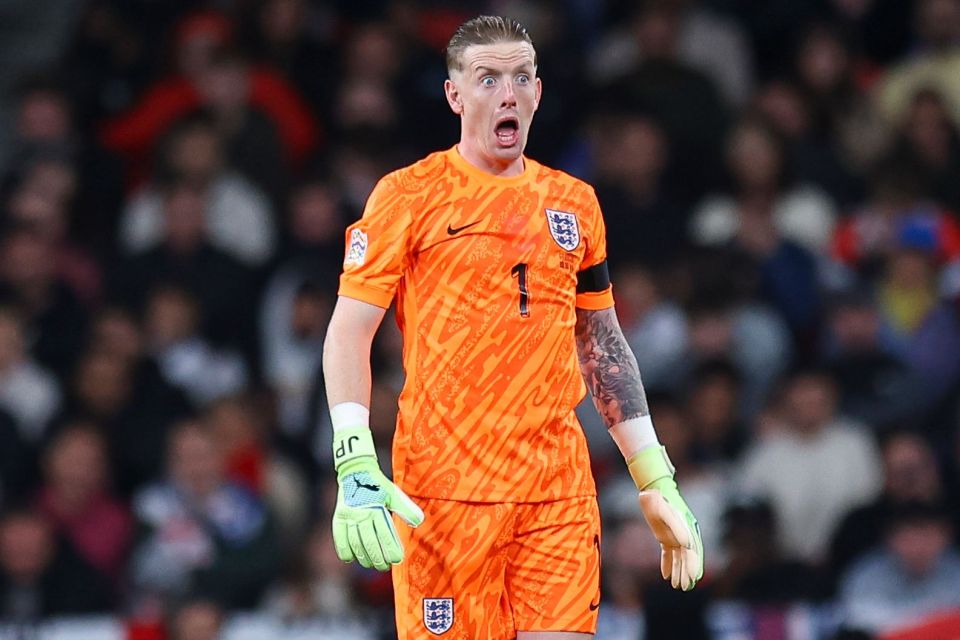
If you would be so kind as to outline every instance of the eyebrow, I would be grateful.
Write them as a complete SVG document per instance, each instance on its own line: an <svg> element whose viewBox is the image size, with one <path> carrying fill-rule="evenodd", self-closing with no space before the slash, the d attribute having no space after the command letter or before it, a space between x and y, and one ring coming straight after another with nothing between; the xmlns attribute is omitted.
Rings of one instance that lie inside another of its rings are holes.
<svg viewBox="0 0 960 640"><path fill-rule="evenodd" d="M484 66L480 66L475 69L475 73L482 75L498 75L502 73L501 71ZM511 70L515 73L520 72L530 72L535 66L528 62L524 62L516 66Z"/></svg>

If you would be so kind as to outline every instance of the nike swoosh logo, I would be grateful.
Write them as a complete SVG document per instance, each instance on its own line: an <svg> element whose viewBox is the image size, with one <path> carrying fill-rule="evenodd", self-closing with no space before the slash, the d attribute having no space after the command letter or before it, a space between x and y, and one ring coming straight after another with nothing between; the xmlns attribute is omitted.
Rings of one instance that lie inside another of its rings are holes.
<svg viewBox="0 0 960 640"><path fill-rule="evenodd" d="M598 609L600 605L599 603L595 604L594 603L590 603L589 606L590 611L594 611Z"/></svg>
<svg viewBox="0 0 960 640"><path fill-rule="evenodd" d="M476 221L461 227L454 228L448 224L447 231L447 235L453 236L467 229L480 223L482 221Z"/></svg>

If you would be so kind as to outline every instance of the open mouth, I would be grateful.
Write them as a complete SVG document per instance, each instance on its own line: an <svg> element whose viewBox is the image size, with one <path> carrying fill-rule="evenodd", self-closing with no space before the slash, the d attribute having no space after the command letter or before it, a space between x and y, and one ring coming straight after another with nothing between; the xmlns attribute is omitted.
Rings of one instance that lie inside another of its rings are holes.
<svg viewBox="0 0 960 640"><path fill-rule="evenodd" d="M500 146L505 147L509 147L515 145L519 140L519 119L513 116L509 116L498 120L495 126L495 133Z"/></svg>

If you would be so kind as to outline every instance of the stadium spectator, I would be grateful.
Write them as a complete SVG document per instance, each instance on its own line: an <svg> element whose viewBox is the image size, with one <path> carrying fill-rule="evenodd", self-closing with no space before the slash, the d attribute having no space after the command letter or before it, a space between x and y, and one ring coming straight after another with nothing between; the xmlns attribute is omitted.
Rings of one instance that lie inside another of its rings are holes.
<svg viewBox="0 0 960 640"><path fill-rule="evenodd" d="M221 52L214 56L197 87L205 99L207 109L217 130L223 141L224 155L231 168L238 172L264 192L269 195L275 208L282 203L290 173L275 126L267 117L249 103L252 72L250 66L238 50Z"/></svg>
<svg viewBox="0 0 960 640"><path fill-rule="evenodd" d="M177 425L168 439L167 476L139 492L133 502L134 513L142 531L132 559L131 577L139 599L147 601L192 596L212 598L229 608L254 606L275 572L276 541L272 519L261 501L239 485L225 480L223 457L210 430L196 422L185 422Z"/></svg>
<svg viewBox="0 0 960 640"><path fill-rule="evenodd" d="M802 370L792 374L787 380L776 412L777 428L747 450L738 469L738 488L743 495L765 498L770 501L776 517L779 542L787 557L813 563L823 562L826 558L830 536L841 518L851 508L874 497L881 488L880 460L874 442L863 426L837 416L837 386L827 374L815 370Z"/></svg>
<svg viewBox="0 0 960 640"><path fill-rule="evenodd" d="M270 437L263 416L263 407L258 407L254 397L237 395L216 401L203 416L204 422L211 433L224 460L226 478L257 496L276 519L278 532L284 543L297 543L304 537L311 503L303 475L281 453L270 446Z"/></svg>
<svg viewBox="0 0 960 640"><path fill-rule="evenodd" d="M243 358L234 350L218 348L202 336L201 302L187 290L176 285L159 285L147 295L144 323L144 335L147 349L158 364L160 373L167 383L181 390L197 408L202 408L221 398L244 391L250 376Z"/></svg>
<svg viewBox="0 0 960 640"><path fill-rule="evenodd" d="M692 221L692 232L700 244L725 247L739 256L756 290L754 296L769 303L787 322L799 344L813 339L820 304L818 286L817 257L830 235L823 232L832 226L832 205L819 190L800 189L787 192L783 183L786 168L782 144L764 121L747 118L737 127L728 141L727 162L735 182L733 197L712 197L701 203Z"/></svg>
<svg viewBox="0 0 960 640"><path fill-rule="evenodd" d="M717 523L722 529L725 564L713 583L714 594L718 599L742 602L752 605L783 606L795 601L806 601L816 597L818 590L818 578L811 568L794 558L786 556L780 544L779 526L774 509L769 502L748 500L731 504Z"/></svg>
<svg viewBox="0 0 960 640"><path fill-rule="evenodd" d="M736 368L726 358L704 362L691 372L685 392L685 412L691 439L690 456L700 464L723 468L733 463L741 454L750 434L742 419L744 408L742 398L742 379Z"/></svg>
<svg viewBox="0 0 960 640"><path fill-rule="evenodd" d="M914 502L925 504L946 504L947 492L939 462L929 442L919 434L904 429L888 434L883 440L882 449L884 481L883 492L873 501L855 508L845 515L832 536L829 570L834 577L842 575L848 567L865 554L871 551L882 542L884 529L892 514L903 505Z"/></svg>
<svg viewBox="0 0 960 640"><path fill-rule="evenodd" d="M109 581L73 554L68 547L60 544L49 523L37 511L10 508L0 518L0 620L15 626L31 626L48 617L112 612L116 605Z"/></svg>
<svg viewBox="0 0 960 640"><path fill-rule="evenodd" d="M14 154L10 179L36 158L53 157L71 167L76 177L69 219L71 234L77 234L72 239L88 246L95 246L100 252L112 249L114 236L115 216L123 198L122 172L123 167L119 159L97 145L82 114L76 112L84 109L67 89L75 79L71 73L34 76L24 81L20 88L15 116ZM61 84L53 75L67 76Z"/></svg>
<svg viewBox="0 0 960 640"><path fill-rule="evenodd" d="M202 9L184 17L177 26L174 35L174 52L177 73L157 81L147 89L131 109L106 123L100 134L104 145L126 155L134 166L142 168L145 159L159 139L175 121L204 106L204 95L201 86L211 63L219 50L231 44L234 39L234 25L228 17L216 11ZM291 166L298 166L316 146L319 136L319 125L298 93L278 74L268 67L258 67L251 72L248 103L261 109L274 123L283 142L286 155Z"/></svg>
<svg viewBox="0 0 960 640"><path fill-rule="evenodd" d="M727 114L721 97L712 79L683 60L680 55L681 11L677 3L668 0L641 3L635 11L633 33L644 56L626 74L613 80L607 90L625 106L650 113L661 123L670 142L672 162L678 182L677 187L694 196L702 195L701 188L715 181L718 167L712 159L719 156Z"/></svg>
<svg viewBox="0 0 960 640"><path fill-rule="evenodd" d="M303 280L301 274L292 271L288 273L279 272L273 284L268 290L262 306L262 348L264 356L264 375L276 395L278 422L284 437L303 442L315 417L310 413L313 402L313 387L318 375L322 342L333 299L310 280Z"/></svg>
<svg viewBox="0 0 960 640"><path fill-rule="evenodd" d="M922 382L912 373L896 347L889 330L885 327L875 301L870 293L854 289L835 294L828 304L822 359L838 384L841 410L843 414L881 429L915 415L918 399L923 396Z"/></svg>
<svg viewBox="0 0 960 640"><path fill-rule="evenodd" d="M35 232L51 245L58 277L68 286L74 296L88 308L97 305L102 294L102 276L100 264L84 246L71 238L77 212L87 213L76 207L77 191L80 186L80 176L68 160L61 153L43 153L26 160L22 178L18 180L7 202L7 213L11 224L22 226Z"/></svg>
<svg viewBox="0 0 960 640"><path fill-rule="evenodd" d="M619 232L610 236L608 243L611 263L615 268L620 265L640 262L652 268L663 269L675 262L686 243L687 209L681 201L667 192L666 173L670 159L669 143L661 126L651 118L629 113L612 113L596 118L592 139L594 171L597 193L608 225Z"/></svg>
<svg viewBox="0 0 960 640"><path fill-rule="evenodd" d="M853 565L842 580L840 600L846 624L876 633L889 632L921 622L926 618L960 607L960 555L951 543L952 535L950 520L940 505L906 503L891 513L886 525L883 547L871 553Z"/></svg>
<svg viewBox="0 0 960 640"><path fill-rule="evenodd" d="M893 255L887 262L884 275L878 283L877 302L882 319L891 330L897 348L914 374L922 381L923 394L918 400L916 409L923 410L935 405L950 391L960 375L960 363L953 356L960 348L960 317L952 303L938 299L935 266L926 246L916 248L908 245Z"/></svg>
<svg viewBox="0 0 960 640"><path fill-rule="evenodd" d="M689 326L688 375L701 363L724 358L734 364L741 377L742 387L741 408L745 417L752 417L763 407L774 384L789 365L794 355L789 329L781 316L754 297L754 272L741 255L721 250L699 250L683 268Z"/></svg>
<svg viewBox="0 0 960 640"><path fill-rule="evenodd" d="M639 266L627 266L615 272L618 289L618 313L624 333L642 368L645 386L652 390L677 390L682 382L685 371L684 357L688 346L688 323L683 310L676 304L663 296L652 272Z"/></svg>
<svg viewBox="0 0 960 640"><path fill-rule="evenodd" d="M754 107L769 123L783 142L785 163L795 182L820 190L838 204L851 202L859 196L859 186L843 164L844 160L839 155L834 137L817 131L815 127L813 107L796 84L785 80L775 80L766 84L756 96Z"/></svg>
<svg viewBox="0 0 960 640"><path fill-rule="evenodd" d="M100 307L92 319L88 340L92 347L120 357L132 364L137 365L144 356L145 343L142 329L138 321L129 310L117 305L105 305Z"/></svg>
<svg viewBox="0 0 960 640"><path fill-rule="evenodd" d="M54 246L36 231L19 226L8 230L0 242L0 292L20 317L22 329L26 335L35 336L29 350L40 364L52 369L62 376L73 364L81 347L87 322L87 312L57 272Z"/></svg>
<svg viewBox="0 0 960 640"><path fill-rule="evenodd" d="M37 507L48 520L56 533L66 541L80 558L116 586L120 587L133 533L133 522L127 507L111 494L109 460L105 441L94 424L72 423L61 428L47 447L43 457L43 479L38 496Z"/></svg>
<svg viewBox="0 0 960 640"><path fill-rule="evenodd" d="M245 313L252 301L253 272L241 262L212 244L204 222L208 193L204 188L185 180L175 180L163 190L163 209L165 236L159 245L143 253L121 260L114 273L114 290L123 302L133 308L142 310L147 294L160 284L176 284L193 293L203 306L203 334L216 341L245 347L252 344L252 319Z"/></svg>
<svg viewBox="0 0 960 640"><path fill-rule="evenodd" d="M198 599L193 599L177 606L171 618L169 640L220 640L222 636L222 628L224 623L225 611L213 601Z"/></svg>
<svg viewBox="0 0 960 640"><path fill-rule="evenodd" d="M204 225L211 244L250 266L261 265L270 258L275 248L275 232L271 206L261 191L226 165L224 141L211 118L199 113L177 122L167 135L159 152L160 162L155 184L149 184L134 195L127 205L121 221L120 237L126 253L135 255L147 252L159 245L172 231L164 222L164 186L171 183L188 183L204 194Z"/></svg>
<svg viewBox="0 0 960 640"><path fill-rule="evenodd" d="M823 192L808 185L791 184L782 141L766 121L748 115L730 132L725 149L724 160L732 182L730 195L710 195L700 203L693 215L691 233L696 242L703 245L719 245L739 238L747 247L758 248L758 243L765 238L770 242L770 233L761 235L759 231L769 228L788 240L817 255L825 249L829 240L834 218L833 204Z"/></svg>
<svg viewBox="0 0 960 640"><path fill-rule="evenodd" d="M157 476L163 468L163 450L167 432L174 421L184 415L188 408L184 398L165 384L150 384L160 376L151 376L126 357L94 346L82 354L72 376L64 414L67 418L93 422L101 428L108 443L111 464L118 493L123 496L129 496L143 484Z"/></svg>
<svg viewBox="0 0 960 640"><path fill-rule="evenodd" d="M960 210L960 187L953 178L960 169L960 123L952 119L948 106L942 96L934 89L921 89L914 94L897 132L890 154L914 169L923 179L924 192L933 200L943 204L948 209L954 211Z"/></svg>
<svg viewBox="0 0 960 640"><path fill-rule="evenodd" d="M913 4L915 10L914 23L918 41L913 48L913 54L889 69L881 81L876 94L880 109L889 122L898 122L908 110L913 97L920 88L934 88L943 96L949 105L951 117L955 123L960 123L960 85L957 70L960 65L960 3L955 0L922 0Z"/></svg>
<svg viewBox="0 0 960 640"><path fill-rule="evenodd" d="M334 45L333 38L337 17L324 7L319 7L302 0L268 0L253 8L254 14L251 19L251 47L258 58L283 75L286 81L297 88L314 110L325 116L320 119L326 122L332 100L332 89L337 80L337 60L340 53Z"/></svg>
<svg viewBox="0 0 960 640"><path fill-rule="evenodd" d="M836 227L831 245L831 253L834 258L851 269L862 279L869 282L877 277L886 259L898 248L909 246L928 252L940 265L955 264L960 258L960 226L949 211L923 195L923 176L912 167L898 160L890 160L879 165L872 174L870 182L871 197Z"/></svg>
<svg viewBox="0 0 960 640"><path fill-rule="evenodd" d="M883 124L872 102L861 89L864 62L859 58L857 48L848 33L834 23L824 21L813 25L802 33L792 66L799 91L807 107L808 113L806 149L794 157L794 166L799 178L807 178L831 194L840 204L849 204L859 193L858 175L875 163L890 141L890 132Z"/></svg>
<svg viewBox="0 0 960 640"><path fill-rule="evenodd" d="M282 273L290 266L309 273L312 278L323 281L324 287L332 293L335 289L338 271L342 262L344 231L348 220L338 183L323 169L317 166L290 192L286 212L281 230L279 247L274 260L273 271Z"/></svg>
<svg viewBox="0 0 960 640"><path fill-rule="evenodd" d="M355 592L350 575L351 569L339 560L335 553L331 534L325 520L312 527L308 537L291 560L286 575L268 593L263 606L267 612L289 623L307 620L320 616L333 617L344 617L357 614Z"/></svg>
<svg viewBox="0 0 960 640"><path fill-rule="evenodd" d="M753 82L753 53L748 44L748 37L741 26L712 9L709 4L698 0L679 0L660 4L677 10L677 55L684 63L708 76L716 86L729 106L740 107L750 98ZM649 55L639 34L641 12L637 11L633 21L626 21L627 28L618 30L601 42L593 64L595 72L611 77L623 73L628 66Z"/></svg>

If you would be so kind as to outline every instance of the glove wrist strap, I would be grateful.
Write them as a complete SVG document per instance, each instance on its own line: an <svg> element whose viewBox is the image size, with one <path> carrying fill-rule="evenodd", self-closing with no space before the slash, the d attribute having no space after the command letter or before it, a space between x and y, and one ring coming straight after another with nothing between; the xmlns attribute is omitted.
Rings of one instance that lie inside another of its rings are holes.
<svg viewBox="0 0 960 640"><path fill-rule="evenodd" d="M346 463L361 457L371 457L376 461L377 455L370 429L365 426L356 426L335 429L333 440L333 449L335 469L339 471Z"/></svg>
<svg viewBox="0 0 960 640"><path fill-rule="evenodd" d="M654 446L642 450L631 456L627 462L629 472L639 490L645 490L658 481L667 478L673 478L675 469L668 456L664 446Z"/></svg>

